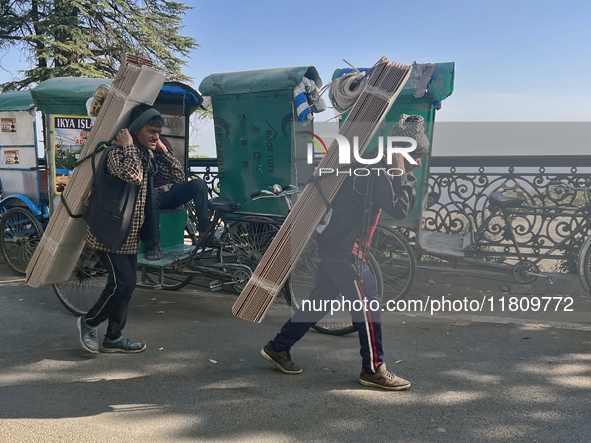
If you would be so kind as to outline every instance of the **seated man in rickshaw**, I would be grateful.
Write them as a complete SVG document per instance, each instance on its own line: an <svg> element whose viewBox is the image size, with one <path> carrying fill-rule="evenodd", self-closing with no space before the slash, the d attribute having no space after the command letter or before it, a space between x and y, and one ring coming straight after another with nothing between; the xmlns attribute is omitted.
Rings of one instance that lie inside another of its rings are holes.
<svg viewBox="0 0 591 443"><path fill-rule="evenodd" d="M159 211L163 209L175 209L185 204L191 200L194 202L198 224L199 237L203 239L203 233L206 231L210 221L208 209L208 187L204 180L198 178L188 181L183 180L180 182L174 183L161 176L157 171L154 177L154 186L153 201L150 207L153 216L149 219L154 222L146 225L148 249L146 255L147 260L157 260L161 258L163 253L160 244ZM173 150L169 141L162 136L159 141L162 145L162 149L166 149L173 155Z"/></svg>

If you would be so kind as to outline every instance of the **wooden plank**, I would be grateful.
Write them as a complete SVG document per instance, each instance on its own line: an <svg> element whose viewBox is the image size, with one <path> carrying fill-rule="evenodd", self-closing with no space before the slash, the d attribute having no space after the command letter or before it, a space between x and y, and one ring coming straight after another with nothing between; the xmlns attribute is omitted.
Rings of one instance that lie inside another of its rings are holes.
<svg viewBox="0 0 591 443"><path fill-rule="evenodd" d="M233 306L232 313L243 319L261 323L275 296L287 279L292 266L299 256L326 211L323 195L329 203L334 197L345 179L346 175L331 175L325 177L315 185L308 184L267 250L247 285ZM349 114L339 133L347 138L353 147L353 136L359 136L359 152L364 151L410 75L411 67L398 64L389 63L383 58L376 66L368 81L367 85ZM318 177L321 168L338 168L339 162L338 142L333 141L326 155L315 170L314 177ZM351 151L349 161L355 160Z"/></svg>
<svg viewBox="0 0 591 443"><path fill-rule="evenodd" d="M105 100L79 158L87 158L101 141L111 141L120 129L127 126L131 110L140 103L153 104L166 78L166 74L152 68L146 59L136 60L132 58L122 64ZM71 218L61 201L51 215L49 223L27 269L27 284L34 287L68 280L73 269L84 246L84 236L87 224L80 218ZM63 194L68 206L73 214L80 214L85 210L84 200L91 188L93 175L91 160L87 160L76 167ZM101 153L96 156L96 165L100 161Z"/></svg>

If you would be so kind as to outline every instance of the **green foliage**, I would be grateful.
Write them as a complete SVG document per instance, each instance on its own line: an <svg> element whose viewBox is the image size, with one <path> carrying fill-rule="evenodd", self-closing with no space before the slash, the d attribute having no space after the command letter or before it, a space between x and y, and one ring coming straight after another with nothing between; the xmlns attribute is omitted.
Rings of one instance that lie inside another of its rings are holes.
<svg viewBox="0 0 591 443"><path fill-rule="evenodd" d="M200 121L213 118L213 109L211 105L205 110L200 108L197 109L193 115L193 117L194 115L196 120Z"/></svg>
<svg viewBox="0 0 591 443"><path fill-rule="evenodd" d="M55 158L56 168L63 169L74 170L77 162L77 159L71 152L67 152L62 154L56 154Z"/></svg>
<svg viewBox="0 0 591 443"><path fill-rule="evenodd" d="M0 0L0 51L15 48L24 52L31 63L32 68L21 72L22 79L1 84L2 91L23 89L50 78L57 77L114 77L125 54L130 53L151 59L155 67L169 73L170 80L191 81L182 72L182 67L187 64L183 59L199 46L194 38L179 35L178 31L183 27L182 18L190 7L180 2L164 0Z"/></svg>
<svg viewBox="0 0 591 443"><path fill-rule="evenodd" d="M202 129L205 121L213 118L213 110L211 105L205 110L199 108L191 115L190 120L190 141L192 142L196 140L201 134ZM198 154L198 151L201 146L198 144L189 144L189 157L194 158L209 158L209 156L203 155Z"/></svg>

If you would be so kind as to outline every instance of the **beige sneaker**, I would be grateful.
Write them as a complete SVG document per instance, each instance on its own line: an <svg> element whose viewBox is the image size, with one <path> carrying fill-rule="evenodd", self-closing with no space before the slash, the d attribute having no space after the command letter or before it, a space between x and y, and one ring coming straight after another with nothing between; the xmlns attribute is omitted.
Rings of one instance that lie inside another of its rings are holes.
<svg viewBox="0 0 591 443"><path fill-rule="evenodd" d="M359 379L359 383L365 386L373 387L388 390L394 390L396 391L409 389L411 385L409 381L397 376L388 369L386 363L382 363L375 374L368 373L363 367Z"/></svg>

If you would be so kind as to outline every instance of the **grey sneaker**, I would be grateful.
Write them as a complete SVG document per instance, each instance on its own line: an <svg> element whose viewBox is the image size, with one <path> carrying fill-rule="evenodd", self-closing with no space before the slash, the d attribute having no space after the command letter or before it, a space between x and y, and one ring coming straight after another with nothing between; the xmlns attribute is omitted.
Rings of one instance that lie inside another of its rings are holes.
<svg viewBox="0 0 591 443"><path fill-rule="evenodd" d="M97 328L93 328L88 326L85 322L85 316L80 316L82 317L78 317L77 321L79 332L79 336L80 342L83 348L88 351L92 353L98 353L100 348L99 344Z"/></svg>
<svg viewBox="0 0 591 443"><path fill-rule="evenodd" d="M100 347L100 351L107 353L114 353L118 352L125 353L138 353L142 352L146 349L147 345L145 342L140 343L134 342L130 339L121 337L121 338L115 341L110 340L105 337L101 346Z"/></svg>
<svg viewBox="0 0 591 443"><path fill-rule="evenodd" d="M396 391L409 389L411 385L409 381L397 376L388 369L386 363L382 363L375 374L368 373L363 367L359 379L359 383L363 385L388 390L394 390Z"/></svg>
<svg viewBox="0 0 591 443"><path fill-rule="evenodd" d="M302 369L296 365L294 363L291 359L290 353L286 351L280 352L275 352L272 347L270 340L260 351L261 355L269 362L275 366L281 371L286 374L298 374L302 372Z"/></svg>

